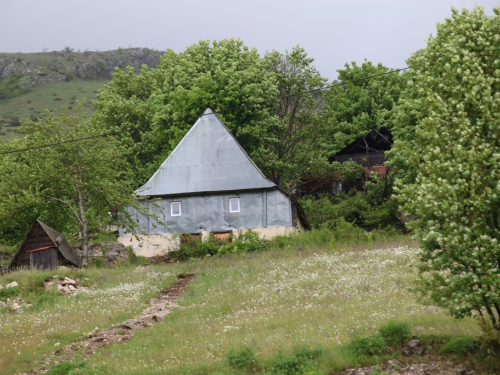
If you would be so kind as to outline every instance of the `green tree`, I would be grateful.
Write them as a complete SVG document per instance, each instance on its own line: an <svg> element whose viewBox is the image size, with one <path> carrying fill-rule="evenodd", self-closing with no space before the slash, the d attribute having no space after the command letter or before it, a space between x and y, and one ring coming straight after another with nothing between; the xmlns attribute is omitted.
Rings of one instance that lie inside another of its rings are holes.
<svg viewBox="0 0 500 375"><path fill-rule="evenodd" d="M266 133L269 101L276 98L276 76L271 72L266 71L266 66L256 49L250 49L237 39L227 39L219 41L201 41L178 54L169 49L161 59L157 68L143 67L137 76L131 67L124 71L116 70L110 83L98 93L95 104L96 112L92 122L105 131L136 128L124 134L120 142L131 150L129 159L134 168L136 181L139 186L147 180L158 166L169 154L192 125L207 107L211 107L221 118L249 154L261 146L261 134ZM266 102L258 106L254 103Z"/></svg>
<svg viewBox="0 0 500 375"><path fill-rule="evenodd" d="M409 70L402 73L402 78L406 83L397 103L392 112L391 119L392 126L391 130L394 138L394 145L386 154L388 159L387 164L392 168L397 171L397 176L400 183L405 184L414 183L417 175L417 168L422 160L422 155L417 151L422 141L419 136L416 130L420 120L428 115L428 110L421 98L414 81L415 75L415 71Z"/></svg>
<svg viewBox="0 0 500 375"><path fill-rule="evenodd" d="M339 151L357 138L364 135L373 128L378 129L382 127L392 128L391 115L393 109L399 99L401 92L405 85L405 80L397 73L384 74L393 70L380 64L374 65L366 61L359 67L355 62L345 65L345 69L339 71L338 82L324 95L325 101L325 113L332 153ZM368 79L363 78L375 75L381 75Z"/></svg>
<svg viewBox="0 0 500 375"><path fill-rule="evenodd" d="M255 161L272 181L286 191L293 194L304 178L313 178L324 174L329 168L327 161L328 156L324 149L323 134L324 126L319 116L322 102L321 88L326 85L327 79L322 77L313 64L313 59L308 57L303 47L297 46L283 54L277 51L271 51L265 55L264 60L268 71L276 76L277 84L277 100L272 102L271 116L266 120L267 126L262 128L260 147L254 150L251 155ZM246 132L253 129L242 129Z"/></svg>
<svg viewBox="0 0 500 375"><path fill-rule="evenodd" d="M114 214L118 222L129 228L136 226L125 207L137 207L132 192L131 182L125 178L128 166L124 157L124 149L111 137L100 137L99 132L79 115L66 112L58 116L53 112L47 111L38 122L26 121L19 130L25 134L25 138L17 138L7 143L0 143L0 222L12 222L15 229L24 227L38 215L52 225L56 224L56 228L71 233L78 227L82 240L83 266L87 266L89 234L101 228L110 222L109 211ZM57 144L43 149L39 145ZM71 142L83 138L89 139Z"/></svg>
<svg viewBox="0 0 500 375"><path fill-rule="evenodd" d="M482 8L476 7L471 11L453 9L451 18L438 25L436 37L429 38L427 47L415 53L407 62L413 71L413 81L426 114L417 124L416 133L419 140L414 152L421 156L415 183L402 188L400 196L404 203L404 211L416 218L409 225L420 239L422 248L418 287L423 296L438 305L448 309L451 314L458 318L475 314L481 316L499 332L500 300L500 249L499 244L500 182L500 8L494 9L494 16L486 16Z"/></svg>

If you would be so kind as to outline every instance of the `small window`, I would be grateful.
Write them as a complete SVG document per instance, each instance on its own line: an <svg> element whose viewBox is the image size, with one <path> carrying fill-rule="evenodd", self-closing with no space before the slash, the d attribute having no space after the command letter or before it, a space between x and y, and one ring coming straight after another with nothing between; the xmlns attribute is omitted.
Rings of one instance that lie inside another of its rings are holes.
<svg viewBox="0 0 500 375"><path fill-rule="evenodd" d="M181 216L181 202L171 202L171 216Z"/></svg>
<svg viewBox="0 0 500 375"><path fill-rule="evenodd" d="M233 213L240 212L240 198L230 198L229 201L229 209L230 213Z"/></svg>

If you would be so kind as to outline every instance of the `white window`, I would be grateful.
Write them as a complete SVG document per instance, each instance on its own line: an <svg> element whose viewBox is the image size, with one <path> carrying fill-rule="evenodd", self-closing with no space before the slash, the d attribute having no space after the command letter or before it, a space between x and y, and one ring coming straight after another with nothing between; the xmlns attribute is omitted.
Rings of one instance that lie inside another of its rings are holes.
<svg viewBox="0 0 500 375"><path fill-rule="evenodd" d="M240 212L240 198L230 198L229 201L229 209L230 213L233 213Z"/></svg>
<svg viewBox="0 0 500 375"><path fill-rule="evenodd" d="M171 208L171 216L181 216L181 202L171 202L170 206Z"/></svg>

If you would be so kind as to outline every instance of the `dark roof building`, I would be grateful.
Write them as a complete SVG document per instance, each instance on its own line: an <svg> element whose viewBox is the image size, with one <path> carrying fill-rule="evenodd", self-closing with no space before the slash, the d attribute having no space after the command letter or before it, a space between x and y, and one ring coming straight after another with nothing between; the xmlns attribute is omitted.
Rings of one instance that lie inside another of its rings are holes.
<svg viewBox="0 0 500 375"><path fill-rule="evenodd" d="M63 235L54 230L39 220L36 220L31 226L22 243L19 249L15 255L10 265L11 268L20 267L43 269L47 269L56 268L60 265L80 266L80 260L72 248Z"/></svg>

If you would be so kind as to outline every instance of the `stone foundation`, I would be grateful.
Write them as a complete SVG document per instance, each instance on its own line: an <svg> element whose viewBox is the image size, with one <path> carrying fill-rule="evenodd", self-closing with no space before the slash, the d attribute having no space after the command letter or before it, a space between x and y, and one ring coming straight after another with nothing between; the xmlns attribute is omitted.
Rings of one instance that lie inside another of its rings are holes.
<svg viewBox="0 0 500 375"><path fill-rule="evenodd" d="M126 247L132 246L136 255L144 257L152 257L166 254L168 252L177 250L180 245L180 235L168 234L162 235L145 235L141 236L125 235L118 237L118 241ZM251 230L259 234L260 237L268 240L280 235L288 235L299 232L299 229L292 227L268 227L266 228L252 228ZM209 238L210 232L204 231L200 234L203 241ZM232 232L237 235L237 234L246 232L249 229L239 229Z"/></svg>

